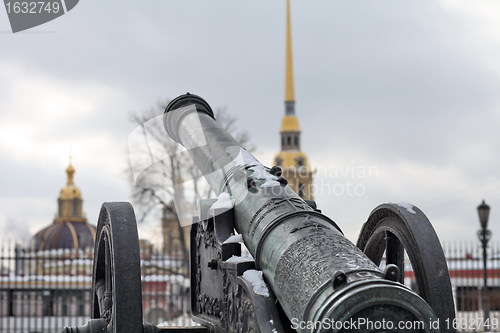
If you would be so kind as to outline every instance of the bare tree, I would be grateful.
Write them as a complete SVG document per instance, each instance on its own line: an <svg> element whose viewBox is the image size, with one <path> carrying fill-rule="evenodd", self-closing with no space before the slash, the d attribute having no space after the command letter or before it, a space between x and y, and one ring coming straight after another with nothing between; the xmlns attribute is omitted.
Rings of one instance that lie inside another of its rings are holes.
<svg viewBox="0 0 500 333"><path fill-rule="evenodd" d="M191 202L194 208L195 202L201 198L208 198L211 190L192 160L181 146L168 137L163 127L162 118L163 112L168 102L163 102L148 110L132 115L131 121L139 126L144 135L146 147L152 163L135 177L131 177L133 190L133 199L137 209L139 222L144 221L150 213L161 209L163 218L167 215L177 218L178 234L181 245L183 261L187 268L188 258L188 245L183 237L184 233L174 204L174 197ZM240 144L250 150L255 149L250 144L250 135L245 131L239 130L236 125L236 118L229 113L226 108L218 108L215 113L218 123L236 138ZM192 186L188 190L184 184L188 183Z"/></svg>

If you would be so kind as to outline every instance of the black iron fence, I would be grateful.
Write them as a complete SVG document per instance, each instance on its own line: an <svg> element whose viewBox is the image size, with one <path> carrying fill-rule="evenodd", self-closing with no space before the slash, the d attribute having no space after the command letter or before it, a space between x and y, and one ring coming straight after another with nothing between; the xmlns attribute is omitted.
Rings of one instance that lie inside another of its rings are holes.
<svg viewBox="0 0 500 333"><path fill-rule="evenodd" d="M91 305L91 292L92 250L76 250L62 249L38 252L33 252L21 242L5 242L0 245L0 332L58 332L63 326L77 326L85 324L90 317ZM187 259L178 252L171 254L156 250L151 246L141 246L141 261L144 322L168 326L187 326L194 325L189 315L189 284ZM479 242L457 242L444 244L444 248L453 288L457 319L455 324L459 330L464 332L483 331L484 316L483 301L483 269L482 252ZM487 264L488 276L487 302L489 309L488 331L500 332L500 243L492 242L489 247ZM405 265L405 284L412 288L416 286L414 273L408 260Z"/></svg>
<svg viewBox="0 0 500 333"><path fill-rule="evenodd" d="M20 242L4 242L0 247L0 332L30 332L58 332L65 326L80 326L87 322L91 314L92 250L61 249L35 252L29 250L29 246ZM144 322L168 326L193 326L189 313L189 285L187 259L177 254L172 255L156 250L151 246L142 246L141 251L141 270Z"/></svg>
<svg viewBox="0 0 500 333"><path fill-rule="evenodd" d="M487 252L487 281L488 285L487 292L484 292L482 247L479 242L453 242L443 244L446 259L450 275L457 318L454 322L446 323L441 323L441 328L445 325L453 326L460 332L500 332L500 243L491 242ZM405 284L418 292L416 285L415 276L408 258L405 263ZM483 297L487 297L487 304L489 315L485 315Z"/></svg>

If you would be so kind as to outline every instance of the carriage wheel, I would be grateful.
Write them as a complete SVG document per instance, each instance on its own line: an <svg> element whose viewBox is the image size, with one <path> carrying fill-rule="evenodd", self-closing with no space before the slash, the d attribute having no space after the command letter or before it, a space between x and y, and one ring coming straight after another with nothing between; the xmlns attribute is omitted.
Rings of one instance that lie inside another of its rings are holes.
<svg viewBox="0 0 500 333"><path fill-rule="evenodd" d="M386 253L386 264L393 264L399 267L399 274L397 281L404 283L404 250L408 255L415 275L416 285L416 292L428 303L442 323L449 318L450 322L455 318L452 290L447 266L444 254L438 238L430 222L420 209L411 205L383 204L376 208L370 215L367 222L362 227L357 245L376 265L380 265L383 254Z"/></svg>
<svg viewBox="0 0 500 333"><path fill-rule="evenodd" d="M115 333L142 332L143 328L142 321L142 300L140 262L140 253L135 215L131 204L126 202L103 203L99 217L95 245L92 288L92 319L104 319L107 323L107 331Z"/></svg>

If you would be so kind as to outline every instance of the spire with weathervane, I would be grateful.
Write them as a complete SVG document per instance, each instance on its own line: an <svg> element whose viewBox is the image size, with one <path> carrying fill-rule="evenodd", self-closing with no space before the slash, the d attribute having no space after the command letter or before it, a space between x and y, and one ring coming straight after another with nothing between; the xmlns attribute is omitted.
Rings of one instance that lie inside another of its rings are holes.
<svg viewBox="0 0 500 333"><path fill-rule="evenodd" d="M312 172L307 155L301 151L300 146L301 132L298 119L295 112L295 97L293 68L292 45L291 23L290 0L286 0L286 54L285 58L286 62L285 67L285 114L282 120L280 132L281 140L281 151L275 156L275 164L279 166L283 169L283 175L287 180L291 188L299 194L302 198L312 200Z"/></svg>

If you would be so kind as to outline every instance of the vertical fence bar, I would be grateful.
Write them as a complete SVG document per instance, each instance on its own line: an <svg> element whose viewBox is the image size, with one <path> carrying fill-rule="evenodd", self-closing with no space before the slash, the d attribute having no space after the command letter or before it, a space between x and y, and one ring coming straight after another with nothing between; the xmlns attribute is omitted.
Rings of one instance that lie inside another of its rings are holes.
<svg viewBox="0 0 500 333"><path fill-rule="evenodd" d="M7 296L6 292L3 288L2 291L0 302L1 310L0 331L4 332L6 327L4 327L5 318L7 318L7 309L8 305L7 300ZM0 267L2 275L2 285L7 282L3 280L3 278L7 276L5 275L8 273L8 269L5 265L4 252L5 246L3 242L0 245ZM5 307L6 302L7 303L7 307Z"/></svg>
<svg viewBox="0 0 500 333"><path fill-rule="evenodd" d="M29 244L16 241L0 243L0 270L1 274L0 307L0 332L34 331L39 332L56 332L65 325L82 326L82 316L87 320L90 314L90 254L86 251L47 251L40 253L29 250ZM187 312L189 301L186 294L185 281L188 270L184 266L185 260L174 250L168 251L145 246L141 251L141 263L144 312L145 318L149 315L152 321L163 321L178 325L191 325ZM481 317L481 305L482 269L480 248L478 241L456 241L443 244L451 276L458 319L472 320ZM500 251L498 242L490 242L488 265L489 295L492 322L499 319L498 309L500 304ZM411 284L414 278L409 271ZM166 248L175 249L174 245Z"/></svg>

